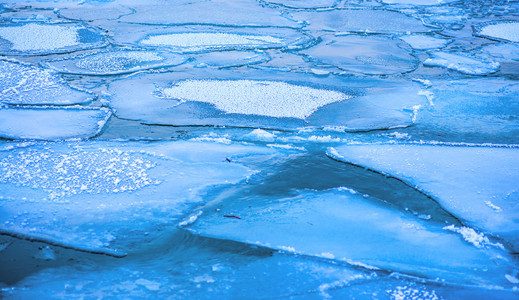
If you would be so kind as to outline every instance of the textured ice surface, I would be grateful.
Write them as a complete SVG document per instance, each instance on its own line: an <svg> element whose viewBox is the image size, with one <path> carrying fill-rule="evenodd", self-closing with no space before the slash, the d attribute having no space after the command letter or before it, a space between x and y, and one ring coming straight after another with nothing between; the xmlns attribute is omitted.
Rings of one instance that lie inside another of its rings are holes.
<svg viewBox="0 0 519 300"><path fill-rule="evenodd" d="M406 35L408 36L403 36L399 38L409 44L412 48L420 50L429 49L436 49L443 48L449 41L445 39L442 39L429 36L425 35Z"/></svg>
<svg viewBox="0 0 519 300"><path fill-rule="evenodd" d="M444 207L473 226L480 228L502 237L513 245L515 249L519 248L519 210L517 203L519 196L518 184L519 180L519 149L512 148L433 146L409 145L360 145L358 146L343 146L336 148L336 154L334 158L365 167L402 179L410 185L432 196ZM503 209L498 212L493 206ZM489 200L492 206L488 204Z"/></svg>
<svg viewBox="0 0 519 300"><path fill-rule="evenodd" d="M416 6L423 5L438 5L459 1L457 0L382 0L383 3L390 4L394 4L413 5L418 5Z"/></svg>
<svg viewBox="0 0 519 300"><path fill-rule="evenodd" d="M478 34L483 36L505 40L515 42L519 42L519 22L503 22L501 23L493 23L479 27Z"/></svg>
<svg viewBox="0 0 519 300"><path fill-rule="evenodd" d="M422 22L418 20L397 12L384 10L378 10L364 9L354 10L342 10L303 12L292 13L296 19L304 21L310 24L305 29L344 32L386 33L391 34L397 33L420 32L427 32L432 31L432 28L425 27Z"/></svg>
<svg viewBox="0 0 519 300"><path fill-rule="evenodd" d="M215 238L227 239L264 246L288 252L344 262L372 270L381 269L412 274L433 279L438 278L478 284L508 284L503 274L510 270L506 265L505 253L497 249L479 249L467 243L457 235L409 215L391 208L378 205L361 195L337 189L321 192L305 191L294 197L284 198L268 201L235 201L231 198L207 208L194 224L187 228L194 233ZM493 260L499 252L503 259L498 267ZM235 215L241 218L226 218L225 215Z"/></svg>
<svg viewBox="0 0 519 300"><path fill-rule="evenodd" d="M406 45L400 41L388 38L378 37L362 37L354 35L338 36L327 35L321 37L322 43L301 52L309 57L309 59L329 65L332 65L349 72L368 74L391 74L408 72L412 70L417 66L417 60L404 49Z"/></svg>
<svg viewBox="0 0 519 300"><path fill-rule="evenodd" d="M212 104L218 109L230 113L267 116L281 118L281 117L305 119L319 108L330 103L339 102L350 98L352 96L336 91L331 91L289 84L284 82L239 80L188 80L175 83L172 87L164 89L160 92L167 98L180 100L181 102L190 101L206 102Z"/></svg>
<svg viewBox="0 0 519 300"><path fill-rule="evenodd" d="M278 5L290 8L312 9L319 8L327 8L335 6L339 0L260 0L266 3Z"/></svg>
<svg viewBox="0 0 519 300"><path fill-rule="evenodd" d="M105 20L112 20L117 19L122 16L131 14L132 10L126 6L121 4L107 5L100 5L84 4L80 6L74 7L66 7L59 9L58 14L66 18L71 19L84 21Z"/></svg>
<svg viewBox="0 0 519 300"><path fill-rule="evenodd" d="M184 62L186 59L178 55L166 52L158 51L115 50L111 51L92 54L59 60L49 61L42 65L52 68L62 73L66 73L92 75L111 75L129 73L141 70L157 68L178 65Z"/></svg>
<svg viewBox="0 0 519 300"><path fill-rule="evenodd" d="M72 23L59 23L55 24L35 23L3 23L0 27L0 52L4 54L35 54L54 53L71 52L77 50L99 47L105 44L105 38L97 31L80 24Z"/></svg>
<svg viewBox="0 0 519 300"><path fill-rule="evenodd" d="M249 175L252 171L236 163L229 163L225 159L269 153L274 151L254 147L201 143L176 142L164 143L129 143L91 142L87 143L68 143L46 144L0 152L0 186L2 201L0 217L0 231L15 235L20 235L80 249L110 253L118 253L132 250L131 245L135 243L141 244L151 240L165 228L174 226L177 219L202 200L199 194L208 186L235 183Z"/></svg>
<svg viewBox="0 0 519 300"><path fill-rule="evenodd" d="M205 67L209 66L218 67L227 67L246 66L253 65L269 61L270 58L267 53L261 52L245 51L241 51L223 52L217 51L219 52L212 52L200 54L194 57L196 60L195 67Z"/></svg>
<svg viewBox="0 0 519 300"><path fill-rule="evenodd" d="M499 60L514 60L519 61L519 46L518 46L511 44L498 44L496 45L489 45L482 48L482 50L492 56Z"/></svg>
<svg viewBox="0 0 519 300"><path fill-rule="evenodd" d="M424 61L424 65L429 66L436 66L443 67L457 71L465 74L472 75L486 75L499 71L500 64L496 62L492 61L478 59L474 58L461 54L442 52L435 52L430 55L431 57Z"/></svg>
<svg viewBox="0 0 519 300"><path fill-rule="evenodd" d="M93 96L87 93L72 88L67 85L65 81L54 72L23 63L13 60L6 60L0 59L0 103L24 105L43 105L47 104L66 105L82 103L88 102L92 100Z"/></svg>
<svg viewBox="0 0 519 300"><path fill-rule="evenodd" d="M94 136L99 133L105 124L111 113L108 109L58 109L52 108L22 109L0 108L0 137L14 139L31 139L52 140L76 138L88 138Z"/></svg>

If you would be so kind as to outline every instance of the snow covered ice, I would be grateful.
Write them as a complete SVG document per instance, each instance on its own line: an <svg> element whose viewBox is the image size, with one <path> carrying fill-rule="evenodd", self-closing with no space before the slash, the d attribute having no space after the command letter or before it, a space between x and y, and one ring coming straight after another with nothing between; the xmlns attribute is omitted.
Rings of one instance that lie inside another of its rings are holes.
<svg viewBox="0 0 519 300"><path fill-rule="evenodd" d="M88 299L92 298L169 299L519 299L519 153L519 2L504 0L57 0L3 0L0 4L0 285L1 299Z"/></svg>

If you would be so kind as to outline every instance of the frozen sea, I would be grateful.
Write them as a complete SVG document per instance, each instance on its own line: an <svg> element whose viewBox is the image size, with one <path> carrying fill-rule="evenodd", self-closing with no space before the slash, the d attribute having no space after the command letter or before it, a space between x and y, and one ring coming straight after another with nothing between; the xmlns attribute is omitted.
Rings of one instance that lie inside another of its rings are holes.
<svg viewBox="0 0 519 300"><path fill-rule="evenodd" d="M0 299L491 299L519 299L519 0L0 0Z"/></svg>

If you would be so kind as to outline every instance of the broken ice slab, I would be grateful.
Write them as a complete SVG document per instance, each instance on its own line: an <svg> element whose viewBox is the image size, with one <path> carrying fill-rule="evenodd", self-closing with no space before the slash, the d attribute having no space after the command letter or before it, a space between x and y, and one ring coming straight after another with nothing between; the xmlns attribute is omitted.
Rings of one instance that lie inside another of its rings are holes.
<svg viewBox="0 0 519 300"><path fill-rule="evenodd" d="M410 51L406 51L407 45L399 40L383 37L375 37L371 36L365 37L354 35L338 36L326 35L320 37L322 41L318 45L302 51L300 53L307 55L310 60L318 63L335 66L342 70L353 73L383 75L384 74L394 74L403 73L411 71L417 67L418 63L417 59L410 54Z"/></svg>
<svg viewBox="0 0 519 300"><path fill-rule="evenodd" d="M269 4L276 5L288 8L303 9L311 9L326 8L330 8L335 7L340 0L259 0L262 2Z"/></svg>
<svg viewBox="0 0 519 300"><path fill-rule="evenodd" d="M425 32L433 31L433 28L425 27L421 21L405 15L401 13L387 10L365 9L348 9L344 10L339 10L303 12L296 12L292 13L295 19L308 23L305 29L316 31L354 32L367 33L382 33L387 34Z"/></svg>
<svg viewBox="0 0 519 300"><path fill-rule="evenodd" d="M342 126L349 130L366 130L409 125L412 120L413 107L406 107L407 103L415 105L425 102L425 97L417 95L420 90L411 88L406 91L409 85L402 86L402 82L397 82L329 76L325 78L296 73L253 71L235 71L219 70L216 77L213 70L197 69L186 73L179 72L164 74L142 75L113 82L109 87L109 103L118 117L125 119L138 120L146 124L155 124L181 126L190 125L219 125L237 127L270 128L274 129L293 130L306 126L322 127L327 126ZM377 98L364 97L360 100L352 102L352 97L367 92ZM410 96L401 99L396 94ZM385 97L381 96L385 93L390 93Z"/></svg>
<svg viewBox="0 0 519 300"><path fill-rule="evenodd" d="M81 23L64 23L16 22L5 22L0 25L0 53L6 55L36 55L58 53L65 53L80 50L96 48L106 46L107 42L105 37L100 31L96 29Z"/></svg>
<svg viewBox="0 0 519 300"><path fill-rule="evenodd" d="M519 149L515 148L435 146L417 145L352 145L338 147L329 153L336 159L364 167L401 179L411 186L433 197L447 210L464 220L470 225L500 237L511 244L516 252L519 247L519 208L517 204L519 199Z"/></svg>
<svg viewBox="0 0 519 300"><path fill-rule="evenodd" d="M92 101L94 97L92 94L72 88L59 76L56 72L32 66L32 65L9 59L0 59L0 103L19 105L66 105L86 103Z"/></svg>
<svg viewBox="0 0 519 300"><path fill-rule="evenodd" d="M122 3L136 11L133 14L122 17L119 21L130 23L161 25L192 25L197 24L231 26L257 26L262 27L266 26L287 27L299 27L301 25L284 17L279 11L262 6L256 1L243 0L237 1L225 1L221 0L209 1L197 1L183 0L181 1L161 1L152 5L147 2L131 4ZM156 13L159 11L165 13Z"/></svg>
<svg viewBox="0 0 519 300"><path fill-rule="evenodd" d="M474 27L475 34L478 36L484 37L492 39L508 41L515 42L519 42L519 22L515 21L505 21L503 22L492 22L480 24Z"/></svg>
<svg viewBox="0 0 519 300"><path fill-rule="evenodd" d="M6 108L0 108L0 138L17 139L52 140L59 140L75 138L89 138L99 134L111 114L108 109L88 108L26 108L22 109Z"/></svg>
<svg viewBox="0 0 519 300"><path fill-rule="evenodd" d="M204 201L201 196L202 192L210 194L210 187L236 183L248 177L253 171L237 162L249 156L273 155L275 151L267 148L194 142L147 143L143 142L90 142L86 143L48 143L0 151L0 195L2 202L0 209L0 231L4 234L39 240L80 250L119 256L156 238L162 230L173 228L181 217L196 205ZM229 163L226 157L234 162Z"/></svg>
<svg viewBox="0 0 519 300"><path fill-rule="evenodd" d="M349 264L371 270L379 270L402 273L432 279L446 280L451 283L465 283L477 285L496 285L512 289L504 275L515 270L510 257L505 251L491 246L479 248L464 241L462 237L431 223L417 218L376 201L372 201L363 195L353 193L346 189L334 189L322 192L302 191L296 197L270 199L270 200L249 198L241 201L225 198L208 206L193 224L186 228L193 233L208 237L242 242L271 248L291 253ZM224 217L234 215L240 218Z"/></svg>
<svg viewBox="0 0 519 300"><path fill-rule="evenodd" d="M195 61L194 63L195 67L208 67L206 66L223 68L230 67L234 67L247 66L254 65L266 62L270 60L270 58L268 54L264 52L252 51L230 51L226 52L213 52L205 53L194 56Z"/></svg>
<svg viewBox="0 0 519 300"><path fill-rule="evenodd" d="M399 38L404 41L410 45L414 49L420 50L433 49L438 49L442 48L447 45L450 41L446 39L433 37L434 36L422 35L406 35Z"/></svg>
<svg viewBox="0 0 519 300"><path fill-rule="evenodd" d="M61 73L88 75L113 75L130 73L142 70L159 68L180 65L187 59L179 55L163 51L128 50L122 49L118 50L116 49L72 57L63 59L47 61L41 64L42 66L53 69Z"/></svg>
<svg viewBox="0 0 519 300"><path fill-rule="evenodd" d="M519 46L512 44L491 44L481 48L482 52L486 53L491 56L500 61L505 61L512 60L519 61Z"/></svg>
<svg viewBox="0 0 519 300"><path fill-rule="evenodd" d="M426 59L423 63L425 66L438 67L442 67L470 75L486 75L494 73L498 71L500 66L498 62L468 56L464 54L445 52L434 52L430 54L430 58Z"/></svg>
<svg viewBox="0 0 519 300"><path fill-rule="evenodd" d="M518 143L519 131L519 103L515 100L519 95L519 85L517 81L497 78L478 78L474 79L441 81L431 81L432 87L423 90L423 94L429 99L429 105L422 107L418 110L415 126L412 134L430 140L445 140L455 142L461 142Z"/></svg>
<svg viewBox="0 0 519 300"><path fill-rule="evenodd" d="M56 11L58 15L67 19L82 21L109 20L115 20L125 15L133 14L133 10L126 6L119 4L114 4L107 2L102 4L98 3L92 4L84 3L81 5L64 7Z"/></svg>

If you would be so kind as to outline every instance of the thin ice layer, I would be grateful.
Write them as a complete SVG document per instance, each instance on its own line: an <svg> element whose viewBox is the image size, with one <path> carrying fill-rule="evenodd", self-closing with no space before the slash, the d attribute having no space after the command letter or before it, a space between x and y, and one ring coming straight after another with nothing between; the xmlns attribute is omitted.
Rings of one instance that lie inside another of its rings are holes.
<svg viewBox="0 0 519 300"><path fill-rule="evenodd" d="M280 117L305 119L320 107L332 103L346 100L352 96L340 92L295 85L283 82L271 81L229 80L188 80L175 83L172 87L164 89L160 92L167 98L183 101L193 101L209 103L213 105L218 109L228 113L274 117Z"/></svg>
<svg viewBox="0 0 519 300"><path fill-rule="evenodd" d="M509 22L493 23L481 26L477 32L480 35L487 37L500 39L515 42L519 42L519 22L513 22L511 21Z"/></svg>
<svg viewBox="0 0 519 300"><path fill-rule="evenodd" d="M154 51L124 50L116 50L114 51L102 52L59 60L55 60L44 63L44 66L52 68L62 73L93 75L114 75L135 72L141 70L172 66L178 65L184 62L186 59L179 55L166 52Z"/></svg>
<svg viewBox="0 0 519 300"><path fill-rule="evenodd" d="M470 57L460 54L444 52L435 52L430 55L430 57L424 61L424 65L429 66L435 66L442 67L460 72L465 74L472 75L486 75L497 72L499 70L500 64L497 62L478 59Z"/></svg>
<svg viewBox="0 0 519 300"><path fill-rule="evenodd" d="M425 27L421 21L407 16L401 13L386 10L364 9L355 10L350 9L346 10L317 11L307 12L301 12L293 13L295 19L307 22L309 25L305 29L344 32L386 33L389 34L415 32L427 32L432 31L432 28Z"/></svg>
<svg viewBox="0 0 519 300"><path fill-rule="evenodd" d="M399 38L409 44L413 49L421 50L430 49L437 49L442 48L448 44L449 40L438 38L433 37L425 35L406 35Z"/></svg>
<svg viewBox="0 0 519 300"><path fill-rule="evenodd" d="M471 225L500 236L512 243L515 248L519 248L519 208L517 204L519 197L518 183L519 179L519 150L514 148L468 147L438 146L401 145L354 145L337 147L334 158L368 168L402 179L410 185L432 196L445 208L457 216L467 221Z"/></svg>
<svg viewBox="0 0 519 300"><path fill-rule="evenodd" d="M12 235L19 235L83 250L118 255L130 251L138 245L150 242L164 229L174 227L179 218L204 200L199 195L208 187L239 182L251 174L251 170L235 162L230 164L226 158L233 161L251 155L272 154L272 150L247 146L180 142L159 143L131 142L92 142L78 143L37 144L31 147L0 151L0 186L2 201L0 209L0 231Z"/></svg>
<svg viewBox="0 0 519 300"><path fill-rule="evenodd" d="M19 105L44 105L48 104L63 105L77 104L89 102L93 99L92 95L72 88L60 77L55 72L36 67L13 60L4 60L0 59L0 103L14 104Z"/></svg>
<svg viewBox="0 0 519 300"><path fill-rule="evenodd" d="M290 8L307 9L325 8L334 7L339 0L260 0L263 2L270 4L278 5Z"/></svg>
<svg viewBox="0 0 519 300"><path fill-rule="evenodd" d="M235 201L228 199L207 208L194 224L187 227L191 232L209 237L236 241L269 247L287 252L343 262L369 269L382 269L389 272L394 271L433 279L438 278L454 282L480 284L504 285L508 283L504 275L511 269L506 266L506 254L498 249L486 248L477 248L466 242L459 236L432 224L378 203L358 194L354 194L347 190L335 189L322 192L306 191L294 197L267 201L261 200ZM497 264L493 260L498 254L503 257ZM238 218L224 216L237 216Z"/></svg>
<svg viewBox="0 0 519 300"><path fill-rule="evenodd" d="M19 54L39 54L54 53L71 52L77 50L93 48L106 44L105 37L95 30L84 25L75 23L59 23L55 24L35 23L3 23L0 27L0 52L6 54L14 55Z"/></svg>
<svg viewBox="0 0 519 300"><path fill-rule="evenodd" d="M98 134L106 123L111 114L108 109L58 109L54 108L36 109L24 109L0 108L0 137L14 139L60 140L74 138L89 138Z"/></svg>
<svg viewBox="0 0 519 300"><path fill-rule="evenodd" d="M322 41L320 44L300 52L301 53L307 55L309 59L318 63L322 63L335 66L343 70L355 73L368 74L394 74L407 72L412 70L416 67L417 63L416 59L405 50L405 44L399 41L390 38L376 37L362 37L354 35L338 36L327 35L321 37Z"/></svg>
<svg viewBox="0 0 519 300"><path fill-rule="evenodd" d="M382 3L389 4L398 4L402 5L419 6L424 6L439 5L446 4L452 2L459 1L457 0L382 0Z"/></svg>
<svg viewBox="0 0 519 300"><path fill-rule="evenodd" d="M227 67L248 66L266 62L270 60L270 58L268 54L264 52L246 51L241 51L221 52L212 52L200 54L194 57L196 61L195 67L205 67L209 66L220 67L224 68Z"/></svg>

